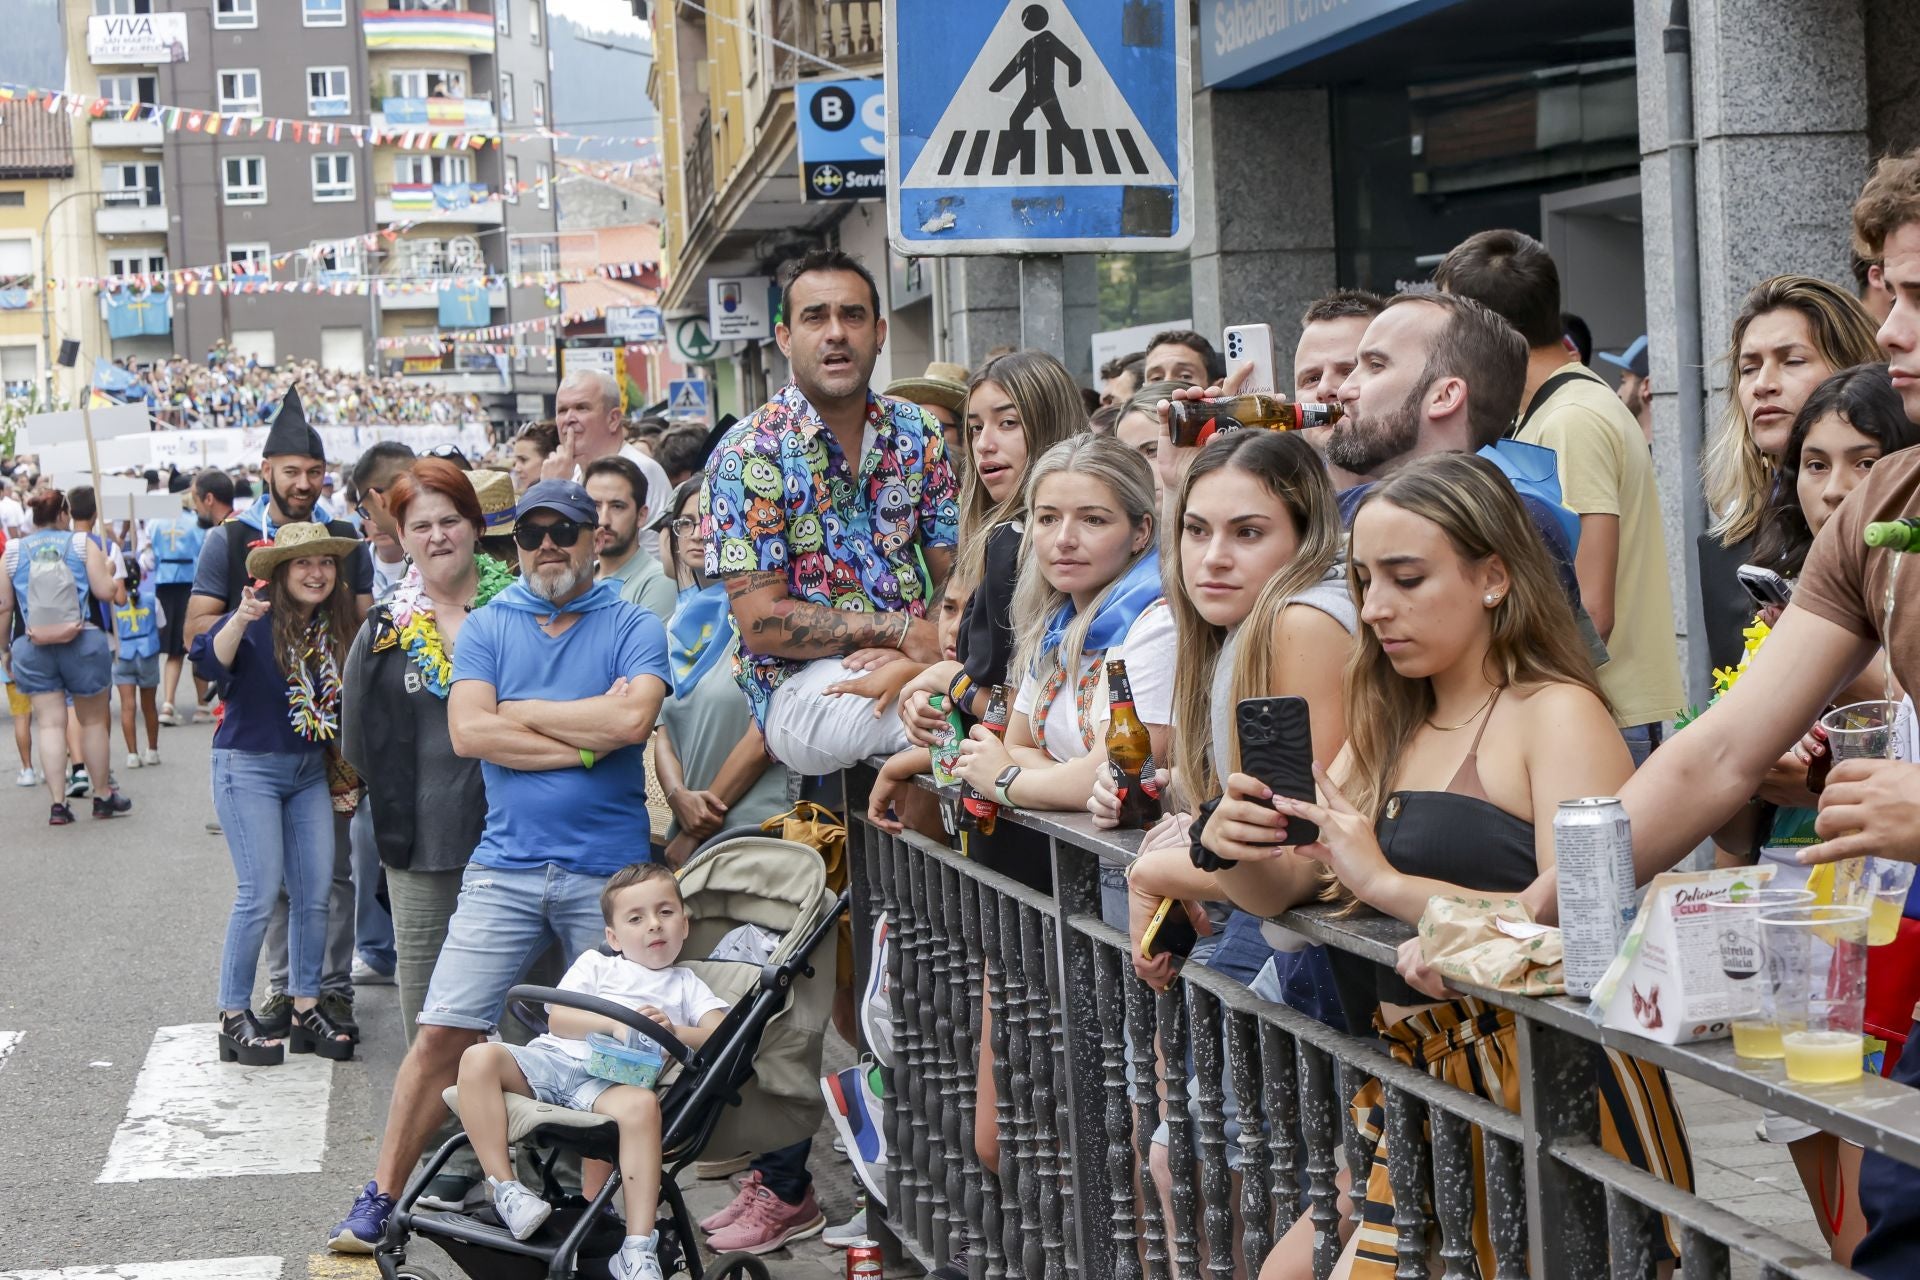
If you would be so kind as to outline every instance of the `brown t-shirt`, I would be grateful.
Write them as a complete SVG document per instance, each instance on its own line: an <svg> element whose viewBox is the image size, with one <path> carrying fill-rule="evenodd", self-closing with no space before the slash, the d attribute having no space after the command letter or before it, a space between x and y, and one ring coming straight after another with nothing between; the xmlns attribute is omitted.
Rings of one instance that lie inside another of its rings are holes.
<svg viewBox="0 0 1920 1280"><path fill-rule="evenodd" d="M1901 570L1891 637L1882 634L1886 624L1885 603L1888 578L1897 553L1866 546L1863 536L1868 523L1920 515L1920 446L1888 456L1879 461L1822 530L1810 552L1795 587L1793 603L1862 637L1878 640L1885 646L1895 676L1906 690L1920 689L1920 565L1905 565Z"/></svg>

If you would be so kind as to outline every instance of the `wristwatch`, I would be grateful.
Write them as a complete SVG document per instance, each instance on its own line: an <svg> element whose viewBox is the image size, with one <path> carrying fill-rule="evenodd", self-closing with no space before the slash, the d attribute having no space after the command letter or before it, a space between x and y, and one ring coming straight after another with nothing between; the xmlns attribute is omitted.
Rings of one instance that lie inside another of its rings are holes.
<svg viewBox="0 0 1920 1280"><path fill-rule="evenodd" d="M1011 807L1018 807L1010 798L1008 793L1010 787L1022 771L1022 767L1018 765L1010 765L995 778L994 785L995 797L1000 804Z"/></svg>

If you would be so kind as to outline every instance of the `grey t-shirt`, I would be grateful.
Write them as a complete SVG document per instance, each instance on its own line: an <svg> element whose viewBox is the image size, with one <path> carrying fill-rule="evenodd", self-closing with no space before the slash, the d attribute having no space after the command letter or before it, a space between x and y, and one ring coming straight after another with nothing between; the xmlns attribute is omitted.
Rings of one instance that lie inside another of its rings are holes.
<svg viewBox="0 0 1920 1280"><path fill-rule="evenodd" d="M698 791L709 787L730 753L754 725L746 696L733 676L731 655L714 663L699 684L684 698L670 696L663 705L659 716L681 765L685 785ZM748 792L732 805L725 816L725 826L756 825L787 810L787 769L772 760ZM669 841L680 831L677 817L667 831Z"/></svg>
<svg viewBox="0 0 1920 1280"><path fill-rule="evenodd" d="M636 545L632 555L620 569L606 576L615 582L622 599L648 610L656 615L664 627L670 622L677 604L678 586L655 556L642 546Z"/></svg>

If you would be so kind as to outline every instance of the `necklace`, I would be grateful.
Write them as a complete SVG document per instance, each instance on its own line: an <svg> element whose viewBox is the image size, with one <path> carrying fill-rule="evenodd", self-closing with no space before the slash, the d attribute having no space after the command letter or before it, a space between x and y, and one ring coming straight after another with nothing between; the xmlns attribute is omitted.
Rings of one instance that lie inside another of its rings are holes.
<svg viewBox="0 0 1920 1280"><path fill-rule="evenodd" d="M1500 686L1495 686L1484 701L1464 720L1454 725L1444 726L1436 724L1430 716L1424 721L1428 726L1439 732L1453 732L1471 726L1491 704L1500 691Z"/></svg>

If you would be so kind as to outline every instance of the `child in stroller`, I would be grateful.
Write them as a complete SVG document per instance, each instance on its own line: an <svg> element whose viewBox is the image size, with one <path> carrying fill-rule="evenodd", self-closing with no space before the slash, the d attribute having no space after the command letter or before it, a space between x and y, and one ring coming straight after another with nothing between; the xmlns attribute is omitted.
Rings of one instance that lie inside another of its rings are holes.
<svg viewBox="0 0 1920 1280"><path fill-rule="evenodd" d="M655 1222L661 1177L661 1108L653 1088L612 1082L590 1073L588 1035L597 1032L625 1041L629 1029L609 1018L576 1009L553 1006L548 1031L524 1047L492 1042L473 1046L462 1056L458 1086L459 1113L490 1188L496 1212L517 1241L529 1238L552 1213L551 1204L514 1178L508 1146L507 1092L547 1103L609 1116L616 1120L625 1217L630 1232L609 1265L614 1280L660 1280L661 1270L655 1256L656 1232L631 1234L638 1226ZM610 878L599 898L613 957L591 950L577 959L560 982L560 989L616 1001L667 1029L684 1044L697 1049L724 1019L728 1005L690 970L676 965L689 928L680 886L668 866L647 863L628 866ZM597 1161L582 1169L592 1189L611 1172Z"/></svg>

